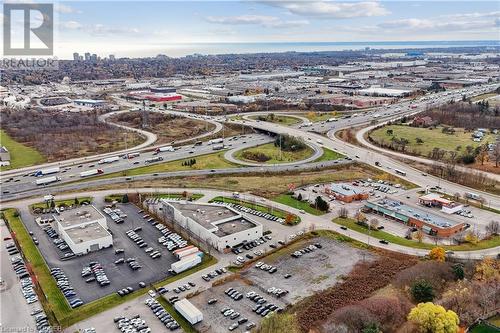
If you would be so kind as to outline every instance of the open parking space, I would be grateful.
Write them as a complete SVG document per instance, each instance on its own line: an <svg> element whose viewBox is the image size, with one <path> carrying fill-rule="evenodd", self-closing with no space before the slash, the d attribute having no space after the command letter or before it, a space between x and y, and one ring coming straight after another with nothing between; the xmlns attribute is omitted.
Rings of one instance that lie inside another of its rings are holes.
<svg viewBox="0 0 500 333"><path fill-rule="evenodd" d="M139 282L144 282L144 287L166 277L171 264L177 260L166 248L158 243L158 238L162 236L159 230L143 218L143 214L138 213L139 209L131 204L119 204L118 208L127 216L122 223L116 223L106 214L107 225L113 237L113 247L103 249L81 256L77 256L67 260L60 260L61 254L47 234L30 218L25 218L24 222L28 228L39 241L39 248L50 268L59 267L67 277L73 289L77 292L77 296L85 303L89 302L126 287L131 287L135 290L139 288ZM105 275L110 283L99 286L91 277L97 278L103 274L92 274L82 277L82 271L84 267L88 267L91 262L97 262L104 271ZM141 248L127 236L127 231L137 229L136 233L143 239L148 246ZM134 258L141 268L134 270L126 263L114 263L122 257L125 261L129 258ZM147 247L152 247L160 252L161 256L153 260L150 255L151 251L146 252ZM97 205L96 208L102 211L105 205ZM123 249L122 253L115 254L116 249Z"/></svg>
<svg viewBox="0 0 500 333"><path fill-rule="evenodd" d="M240 272L242 278L229 281L223 284L212 287L189 299L203 314L204 318L202 322L195 327L200 331L217 333L222 332L229 332L229 328L243 317L249 320L239 325L233 330L237 332L246 332L246 324L253 322L257 325L268 312L276 306L275 311L283 309L299 300L316 292L332 286L349 273L355 264L361 260L373 260L375 256L368 251L349 246L349 243L342 242L326 237L318 237L311 239L298 241L252 264ZM296 258L291 255L302 250L301 255ZM234 312L240 313L238 317L230 319ZM213 299L218 300L213 304L207 303ZM225 316L222 312L223 308L227 311Z"/></svg>
<svg viewBox="0 0 500 333"><path fill-rule="evenodd" d="M262 263L276 267L276 272L271 274L267 271L253 265L241 273L242 277L253 281L262 293L267 293L269 288L279 288L289 292L280 299L287 303L294 303L298 299L312 294L335 284L340 277L347 274L359 260L371 260L374 256L367 251L355 248L346 243L323 237L297 242L261 260ZM296 258L291 255L302 250L302 254ZM306 252L306 248L310 248L316 248Z"/></svg>
<svg viewBox="0 0 500 333"><path fill-rule="evenodd" d="M246 326L252 323L258 324L263 317L252 310L259 304L246 296L251 291L257 292L268 301L262 304L264 306L273 304L278 307L282 308L286 305L283 302L268 295L264 292L259 291L255 286L251 286L239 280L235 280L219 286L213 287L194 297L190 298L190 302L202 311L204 318L202 322L196 325L197 330L203 332L212 332L216 333L223 332L229 332L229 327L238 323L239 319L241 323L232 331L237 332L243 332L247 331ZM235 300L224 292L231 288L242 295L241 299ZM213 299L217 299L217 302L209 305L208 302ZM221 311L226 308L227 317ZM235 313L239 313L237 318ZM232 315L234 319L230 319ZM245 322L244 318L248 319Z"/></svg>

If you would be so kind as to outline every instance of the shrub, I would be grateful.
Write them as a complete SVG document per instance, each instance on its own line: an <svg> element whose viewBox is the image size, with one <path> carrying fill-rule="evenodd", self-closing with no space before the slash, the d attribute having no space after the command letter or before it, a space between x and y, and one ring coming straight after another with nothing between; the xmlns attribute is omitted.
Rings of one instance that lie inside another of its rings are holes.
<svg viewBox="0 0 500 333"><path fill-rule="evenodd" d="M435 247L429 251L429 258L432 260L443 262L445 261L446 254L444 249L441 247Z"/></svg>
<svg viewBox="0 0 500 333"><path fill-rule="evenodd" d="M412 285L411 290L411 294L413 298L416 302L429 302L433 300L435 296L435 294L433 286L428 281L424 280L419 280Z"/></svg>

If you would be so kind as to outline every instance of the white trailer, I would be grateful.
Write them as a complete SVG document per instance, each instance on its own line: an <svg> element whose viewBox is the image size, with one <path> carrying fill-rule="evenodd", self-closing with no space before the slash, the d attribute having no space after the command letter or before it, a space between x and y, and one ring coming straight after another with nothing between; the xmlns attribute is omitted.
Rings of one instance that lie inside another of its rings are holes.
<svg viewBox="0 0 500 333"><path fill-rule="evenodd" d="M180 251L174 254L178 259L181 259L190 255L195 254L199 252L199 250L198 248L193 246L194 247L191 247L186 249L182 249L182 251Z"/></svg>
<svg viewBox="0 0 500 333"><path fill-rule="evenodd" d="M171 269L177 274L189 269L201 263L202 258L196 253L197 254L192 254L183 258L180 260L171 264Z"/></svg>
<svg viewBox="0 0 500 333"><path fill-rule="evenodd" d="M94 175L101 174L103 173L103 170L101 169L94 169L86 171L80 173L80 177L86 177Z"/></svg>
<svg viewBox="0 0 500 333"><path fill-rule="evenodd" d="M218 139L213 139L208 141L208 143L209 145L223 143L224 141L224 139L222 138L216 138Z"/></svg>
<svg viewBox="0 0 500 333"><path fill-rule="evenodd" d="M98 164L106 164L115 162L120 160L121 159L117 156L115 156L113 157L105 158L98 161Z"/></svg>
<svg viewBox="0 0 500 333"><path fill-rule="evenodd" d="M61 180L60 177L52 176L53 177L49 177L38 179L35 181L36 185L46 185L52 183L57 182Z"/></svg>
<svg viewBox="0 0 500 333"><path fill-rule="evenodd" d="M225 145L224 147L224 144L215 144L217 145L213 145L212 148L214 150L220 150L224 149Z"/></svg>
<svg viewBox="0 0 500 333"><path fill-rule="evenodd" d="M203 316L202 312L189 301L188 300L184 298L174 303L174 307L176 311L180 313L191 325L193 325L203 320Z"/></svg>
<svg viewBox="0 0 500 333"><path fill-rule="evenodd" d="M41 176L55 173L59 173L60 171L60 167L53 167L51 168L42 169L37 171L36 171L34 175L37 177Z"/></svg>
<svg viewBox="0 0 500 333"><path fill-rule="evenodd" d="M338 118L331 118L327 119L327 122L334 122L338 121Z"/></svg>
<svg viewBox="0 0 500 333"><path fill-rule="evenodd" d="M163 146L165 147L161 147L156 149L156 153L163 152L171 152L175 151L174 147L172 146Z"/></svg>

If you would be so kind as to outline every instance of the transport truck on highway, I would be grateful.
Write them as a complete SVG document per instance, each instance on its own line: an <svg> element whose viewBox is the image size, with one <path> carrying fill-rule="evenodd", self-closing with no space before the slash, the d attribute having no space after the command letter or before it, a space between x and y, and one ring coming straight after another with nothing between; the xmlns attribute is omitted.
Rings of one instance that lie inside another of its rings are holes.
<svg viewBox="0 0 500 333"><path fill-rule="evenodd" d="M50 176L52 177L49 177L38 179L35 181L36 185L46 185L52 183L57 182L61 180L60 177L54 176Z"/></svg>
<svg viewBox="0 0 500 333"><path fill-rule="evenodd" d="M163 161L163 157L159 156L158 156L156 157L155 157L145 160L146 165L147 164L156 162Z"/></svg>
<svg viewBox="0 0 500 333"><path fill-rule="evenodd" d="M140 155L141 154L137 152L135 153L130 153L123 155L123 158L126 159L132 159L136 157L139 157Z"/></svg>
<svg viewBox="0 0 500 333"><path fill-rule="evenodd" d="M212 148L214 150L220 150L224 149L224 144L215 144L217 145L213 145Z"/></svg>
<svg viewBox="0 0 500 333"><path fill-rule="evenodd" d="M224 141L224 139L222 138L216 138L218 139L213 139L208 141L209 146L210 145L223 143Z"/></svg>
<svg viewBox="0 0 500 333"><path fill-rule="evenodd" d="M171 152L175 151L174 147L172 146L163 146L165 147L160 147L155 150L155 152L156 154L162 152Z"/></svg>
<svg viewBox="0 0 500 333"><path fill-rule="evenodd" d="M336 118L330 118L326 120L328 121L326 122L335 122L339 120Z"/></svg>
<svg viewBox="0 0 500 333"><path fill-rule="evenodd" d="M91 169L93 170L84 171L80 173L80 177L86 177L94 175L101 174L103 173L103 170L101 169Z"/></svg>
<svg viewBox="0 0 500 333"><path fill-rule="evenodd" d="M107 164L115 162L120 160L121 159L117 156L115 156L113 157L105 158L98 161L98 164Z"/></svg>
<svg viewBox="0 0 500 333"><path fill-rule="evenodd" d="M60 171L60 167L51 167L53 168L49 168L38 170L34 173L34 176L39 177L45 175L56 173L59 173Z"/></svg>

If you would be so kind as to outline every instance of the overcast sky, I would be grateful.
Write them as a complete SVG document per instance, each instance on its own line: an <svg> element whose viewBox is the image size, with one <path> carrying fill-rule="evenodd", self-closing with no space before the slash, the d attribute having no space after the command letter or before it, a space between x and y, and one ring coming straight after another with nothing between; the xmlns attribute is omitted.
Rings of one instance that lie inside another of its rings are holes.
<svg viewBox="0 0 500 333"><path fill-rule="evenodd" d="M75 1L61 2L56 6L58 15L57 22L58 32L56 42L57 55L67 59L74 51L81 52L89 51L104 55L111 53L121 56L151 56L181 47L177 43L277 42L331 42L372 41L500 40L500 1L494 1L343 1L305 0L299 1L156 1L152 2L126 1Z"/></svg>

